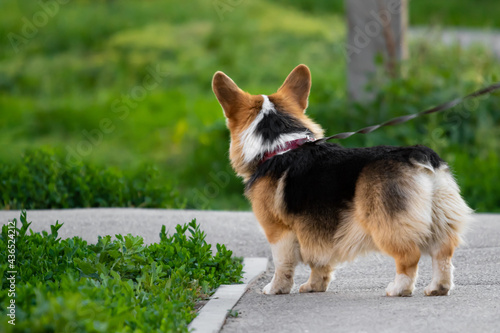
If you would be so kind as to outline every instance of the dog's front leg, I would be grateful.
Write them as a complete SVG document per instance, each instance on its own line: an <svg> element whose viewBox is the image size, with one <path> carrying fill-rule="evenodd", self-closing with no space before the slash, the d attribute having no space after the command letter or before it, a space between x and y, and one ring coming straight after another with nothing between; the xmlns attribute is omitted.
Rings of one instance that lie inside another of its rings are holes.
<svg viewBox="0 0 500 333"><path fill-rule="evenodd" d="M333 269L332 265L319 266L315 265L310 265L311 269L311 273L308 281L300 286L299 291L300 293L313 292L325 292L328 288L329 285L333 278Z"/></svg>
<svg viewBox="0 0 500 333"><path fill-rule="evenodd" d="M270 283L264 287L263 292L265 294L289 294L294 284L293 278L296 265L297 265L300 260L300 250L296 235L290 231L286 231L277 242L271 243L271 247L275 269L274 275Z"/></svg>

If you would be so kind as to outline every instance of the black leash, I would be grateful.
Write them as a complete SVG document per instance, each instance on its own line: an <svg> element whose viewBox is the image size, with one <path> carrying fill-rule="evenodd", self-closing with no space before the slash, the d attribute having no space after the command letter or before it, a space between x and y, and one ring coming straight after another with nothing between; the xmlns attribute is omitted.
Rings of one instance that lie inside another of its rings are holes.
<svg viewBox="0 0 500 333"><path fill-rule="evenodd" d="M366 127L354 132L345 132L326 137L313 141L313 143L318 144L325 142L332 139L344 139L356 134L365 134L370 133L382 127L395 125L403 123L415 118L428 114L442 112L451 108L459 104L468 99L475 98L487 94L496 90L500 89L500 82L496 83L476 91L464 97L460 97L432 108L413 114L398 117L390 120L381 124Z"/></svg>

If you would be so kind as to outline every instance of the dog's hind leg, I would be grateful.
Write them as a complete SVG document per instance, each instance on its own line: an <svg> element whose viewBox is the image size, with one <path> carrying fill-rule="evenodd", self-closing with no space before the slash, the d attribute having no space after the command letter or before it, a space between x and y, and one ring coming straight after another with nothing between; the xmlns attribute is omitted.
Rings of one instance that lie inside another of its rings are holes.
<svg viewBox="0 0 500 333"><path fill-rule="evenodd" d="M296 267L300 260L300 248L295 234L291 231L285 231L279 240L271 244L274 266L275 264L275 273L270 283L264 287L263 292L265 294L289 294L294 284L293 278Z"/></svg>
<svg viewBox="0 0 500 333"><path fill-rule="evenodd" d="M299 291L300 293L311 292L325 292L327 289L332 279L333 266L329 265L323 266L318 266L310 265L311 269L311 273L308 281L300 286Z"/></svg>
<svg viewBox="0 0 500 333"><path fill-rule="evenodd" d="M395 259L396 267L396 276L394 281L390 283L386 289L387 296L411 296L415 287L415 283L418 271L418 264L420 257L420 249L415 245L406 247L403 251L394 250L386 251Z"/></svg>
<svg viewBox="0 0 500 333"><path fill-rule="evenodd" d="M358 181L355 200L356 217L371 236L374 243L379 250L393 257L396 265L396 279L388 285L385 293L389 296L411 296L414 290L418 269L418 264L421 254L421 245L425 243L431 233L432 217L432 200L433 186L431 172L424 168L418 169L395 163L386 163L382 165L377 164L363 172Z"/></svg>
<svg viewBox="0 0 500 333"><path fill-rule="evenodd" d="M437 170L434 178L433 213L432 236L427 250L430 254L432 258L432 264L433 274L431 283L424 290L425 295L430 296L441 296L448 295L453 286L453 266L451 260L455 249L461 242L461 235L470 219L472 211L467 205L460 195L459 189L447 166L445 166Z"/></svg>
<svg viewBox="0 0 500 333"><path fill-rule="evenodd" d="M449 291L453 288L453 270L454 268L452 264L451 260L454 250L454 246L450 244L439 249L431 253L432 259L432 263L433 275L431 283L426 287L424 291L425 295L430 296L444 296L449 295Z"/></svg>

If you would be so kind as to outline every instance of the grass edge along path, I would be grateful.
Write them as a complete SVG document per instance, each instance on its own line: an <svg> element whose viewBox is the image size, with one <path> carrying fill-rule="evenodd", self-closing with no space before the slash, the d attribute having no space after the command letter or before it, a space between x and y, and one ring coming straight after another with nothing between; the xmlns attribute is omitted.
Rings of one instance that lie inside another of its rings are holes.
<svg viewBox="0 0 500 333"><path fill-rule="evenodd" d="M7 332L187 332L189 322L196 316L195 309L196 303L211 294L221 284L240 283L242 275L242 259L233 257L232 252L223 245L217 244L215 254L205 240L205 235L195 220L183 225L177 225L174 234L168 235L162 226L159 242L145 245L142 237L129 234L125 236L120 235L99 237L96 244L89 244L77 236L66 239L58 238L58 230L64 225L56 222L49 232L36 233L29 229L26 212L22 211L19 221L15 219L3 225L0 240L0 253L5 253L5 260L0 263L0 273L2 277L2 288L0 292L0 331ZM15 325L12 325L12 311L7 308L11 303L15 304ZM10 279L10 271L15 271L15 280Z"/></svg>

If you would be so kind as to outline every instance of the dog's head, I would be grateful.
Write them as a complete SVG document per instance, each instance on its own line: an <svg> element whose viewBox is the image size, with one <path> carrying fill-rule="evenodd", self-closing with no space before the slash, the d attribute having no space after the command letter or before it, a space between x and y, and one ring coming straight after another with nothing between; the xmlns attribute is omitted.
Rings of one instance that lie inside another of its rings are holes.
<svg viewBox="0 0 500 333"><path fill-rule="evenodd" d="M231 163L237 174L247 180L253 174L260 163L277 154L281 154L305 142L323 137L323 131L320 126L315 123L305 115L311 84L311 76L308 67L304 65L298 65L288 76L277 92L271 95L252 95L241 90L228 76L221 72L215 73L212 83L213 90L223 109L231 135L230 155Z"/></svg>

